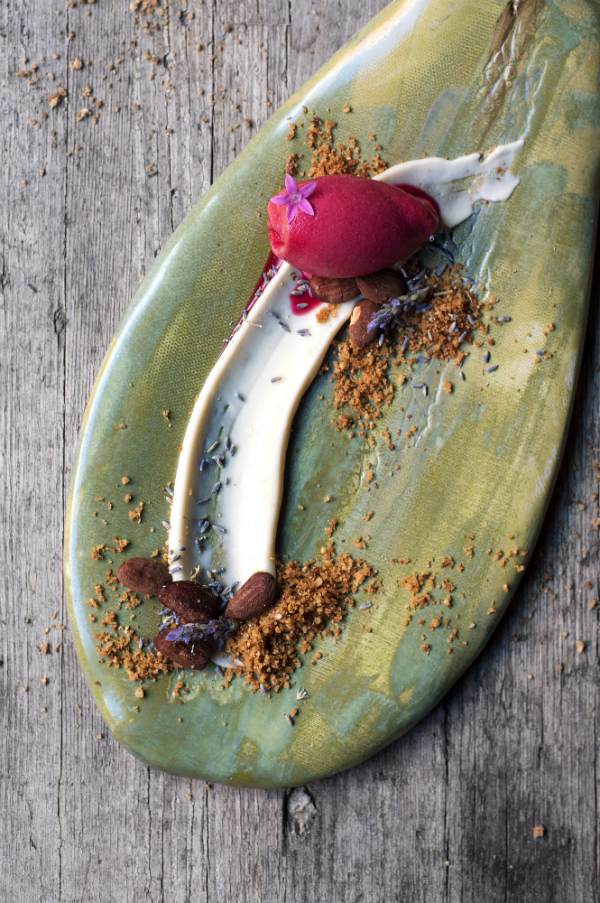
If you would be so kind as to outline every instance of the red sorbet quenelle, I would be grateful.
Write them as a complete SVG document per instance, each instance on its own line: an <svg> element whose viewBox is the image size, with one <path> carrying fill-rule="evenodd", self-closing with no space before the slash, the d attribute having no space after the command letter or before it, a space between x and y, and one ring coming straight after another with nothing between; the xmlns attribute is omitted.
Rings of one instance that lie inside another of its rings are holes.
<svg viewBox="0 0 600 903"><path fill-rule="evenodd" d="M274 254L304 272L330 278L356 277L379 271L407 257L436 232L439 226L439 209L436 201L422 190L409 185L393 185L357 176L340 174L324 176L297 184L291 176L286 177L286 191L272 198L268 205L270 241Z"/></svg>

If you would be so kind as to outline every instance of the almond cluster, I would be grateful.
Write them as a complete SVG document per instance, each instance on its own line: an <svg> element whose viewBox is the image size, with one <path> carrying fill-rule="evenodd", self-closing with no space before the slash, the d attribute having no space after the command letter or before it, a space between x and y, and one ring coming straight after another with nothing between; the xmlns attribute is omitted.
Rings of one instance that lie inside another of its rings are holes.
<svg viewBox="0 0 600 903"><path fill-rule="evenodd" d="M131 558L121 564L118 571L118 581L130 590L148 595L156 595L163 607L172 611L179 624L209 625L219 619L218 603L206 588L193 582L183 580L174 582L167 568L153 559ZM258 572L250 577L230 600L223 617L240 621L250 620L260 614L276 600L276 581L270 573ZM206 638L176 639L172 637L172 626L167 626L154 637L153 643L157 651L180 667L200 671L206 667L212 656L213 648Z"/></svg>
<svg viewBox="0 0 600 903"><path fill-rule="evenodd" d="M364 298L358 300L352 312L349 327L350 339L357 348L365 348L378 338L377 330L368 328L379 307L392 299L406 294L407 289L405 281L401 274L391 269L384 269L362 277L338 279L314 276L309 281L310 292L314 298L328 304L339 304L353 299L362 294Z"/></svg>

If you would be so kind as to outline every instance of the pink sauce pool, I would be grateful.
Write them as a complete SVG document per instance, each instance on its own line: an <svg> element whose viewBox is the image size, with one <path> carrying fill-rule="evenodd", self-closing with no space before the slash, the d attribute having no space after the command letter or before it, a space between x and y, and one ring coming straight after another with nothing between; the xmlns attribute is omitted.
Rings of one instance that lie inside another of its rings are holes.
<svg viewBox="0 0 600 903"><path fill-rule="evenodd" d="M297 316L301 316L310 312L320 306L322 302L314 298L310 292L309 290L301 295L297 295L289 294L290 302L291 312ZM309 280L311 278L311 274L302 272L300 278ZM307 306L299 307L299 304Z"/></svg>
<svg viewBox="0 0 600 903"><path fill-rule="evenodd" d="M259 278L243 311L247 312L250 311L262 293L261 287L264 291L270 280L265 278L270 269L274 268L276 269L284 262L270 251ZM298 317L308 313L320 306L322 302L314 298L309 290L301 295L289 295L291 312ZM231 339L244 319L242 315L237 322L229 336L229 340ZM310 279L311 275L303 271L299 279ZM227 346L228 342L226 342L221 350L220 355ZM305 304L308 306L299 308L298 304Z"/></svg>

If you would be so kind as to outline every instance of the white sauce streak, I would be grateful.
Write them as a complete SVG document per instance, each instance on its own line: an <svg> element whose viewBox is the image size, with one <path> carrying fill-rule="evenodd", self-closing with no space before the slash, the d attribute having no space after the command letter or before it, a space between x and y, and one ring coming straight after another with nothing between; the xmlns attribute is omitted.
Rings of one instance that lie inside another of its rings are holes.
<svg viewBox="0 0 600 903"><path fill-rule="evenodd" d="M385 171L376 179L392 184L406 183L424 190L438 201L443 224L451 229L470 216L473 211L473 206L478 200L497 201L507 201L521 180L509 170L517 154L523 148L524 140L520 140L498 147L482 162L478 153L474 153L451 160L440 158L425 158L396 165Z"/></svg>
<svg viewBox="0 0 600 903"><path fill-rule="evenodd" d="M294 268L283 262L214 366L198 398L186 432L175 481L168 548L181 557L172 567L174 580L189 579L196 569L226 568L219 580L227 586L236 580L240 586L257 570L275 574L275 540L281 502L285 460L292 421L301 397L315 377L335 334L350 316L355 300L337 306L338 317L320 325L313 314L301 316L291 313L289 295L296 285ZM520 181L509 169L522 144L522 140L496 148L482 163L477 153L449 161L435 157L399 164L376 178L391 184L406 183L422 188L438 201L444 226L453 227L470 215L477 200L506 201ZM196 542L204 518L210 522L198 551ZM236 448L233 457L224 447L226 436ZM224 455L224 468L220 468L211 457ZM200 583L210 582L201 569L197 576ZM267 311L273 311L288 329L283 328ZM298 335L299 329L308 329L310 336ZM214 486L221 482L220 492L213 493ZM210 452L206 451L218 440L220 444ZM203 458L211 462L199 470ZM215 532L213 524L227 532Z"/></svg>

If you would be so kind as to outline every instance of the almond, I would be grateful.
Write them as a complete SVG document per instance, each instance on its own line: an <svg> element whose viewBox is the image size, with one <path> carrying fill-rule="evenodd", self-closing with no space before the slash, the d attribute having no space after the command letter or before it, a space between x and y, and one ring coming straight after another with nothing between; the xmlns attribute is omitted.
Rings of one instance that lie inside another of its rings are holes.
<svg viewBox="0 0 600 903"><path fill-rule="evenodd" d="M391 269L384 269L377 272L364 276L358 277L356 281L359 291L369 300L377 303L382 304L392 299L406 294L407 290L406 282L401 274Z"/></svg>
<svg viewBox="0 0 600 903"><path fill-rule="evenodd" d="M152 559L138 557L128 559L119 566L117 576L120 583L129 589L143 594L158 595L161 589L172 582L172 577L167 568L159 562Z"/></svg>
<svg viewBox="0 0 600 903"><path fill-rule="evenodd" d="M360 294L356 279L352 278L343 278L339 279L316 276L312 276L309 282L309 286L312 296L318 300L328 303L338 304L356 297Z"/></svg>
<svg viewBox="0 0 600 903"><path fill-rule="evenodd" d="M176 581L161 589L159 593L160 604L169 608L186 622L191 623L198 622L205 623L218 617L218 608L216 602L208 590L197 584L187 581Z"/></svg>
<svg viewBox="0 0 600 903"><path fill-rule="evenodd" d="M248 620L258 615L274 602L276 591L276 583L274 578L271 574L264 572L256 572L247 580L230 601L225 612L226 617L241 620Z"/></svg>
<svg viewBox="0 0 600 903"><path fill-rule="evenodd" d="M371 321L373 315L379 311L379 305L372 301L364 299L357 302L352 312L349 327L349 333L352 344L359 348L365 348L375 341L379 335L379 329L368 330L368 326Z"/></svg>
<svg viewBox="0 0 600 903"><path fill-rule="evenodd" d="M200 671L206 667L212 655L212 647L204 640L195 640L188 643L181 641L170 641L166 638L172 629L168 627L158 633L153 640L155 648L165 657L180 667Z"/></svg>

